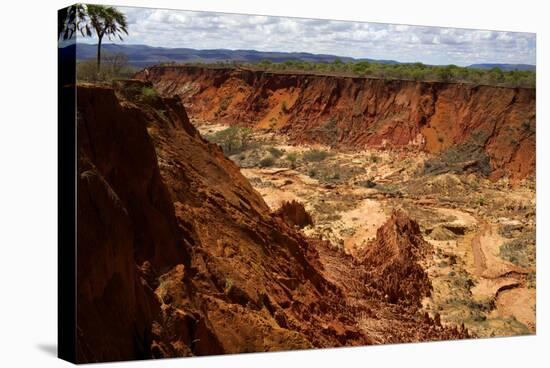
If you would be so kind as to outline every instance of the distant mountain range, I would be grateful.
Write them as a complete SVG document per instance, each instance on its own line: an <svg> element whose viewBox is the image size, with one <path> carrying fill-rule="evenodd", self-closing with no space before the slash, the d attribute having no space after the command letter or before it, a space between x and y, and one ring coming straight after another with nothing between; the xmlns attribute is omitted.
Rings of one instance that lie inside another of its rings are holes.
<svg viewBox="0 0 550 368"><path fill-rule="evenodd" d="M488 63L484 64L473 64L468 67L482 69L491 69L495 67L497 67L504 71L520 70L523 71L536 71L536 67L535 65L525 64L507 64L491 63Z"/></svg>
<svg viewBox="0 0 550 368"><path fill-rule="evenodd" d="M218 49L202 50L187 48L175 48L155 47L144 45L103 44L102 52L123 53L127 55L131 65L138 67L144 67L156 64L170 62L201 62L205 63L226 62L243 62L256 63L266 59L273 62L296 61L319 62L333 62L338 59L344 62L355 61L366 61L387 64L400 64L394 60L381 60L377 59L345 57L327 54L317 54L301 52L267 52L252 50L240 50ZM526 64L474 64L469 66L473 68L489 69L494 67L498 67L505 71L512 70L530 70L535 71L535 66ZM96 57L97 45L78 43L76 52L77 60L91 59Z"/></svg>
<svg viewBox="0 0 550 368"><path fill-rule="evenodd" d="M296 61L321 62L332 62L338 59L344 62L361 60L389 64L397 64L397 61L391 60L358 59L333 55L305 53L306 52L267 52L252 50L238 50L220 49L200 50L188 48L175 48L153 47L145 45L134 45L104 44L101 51L115 53L119 52L127 54L131 65L142 67L155 64L169 62L173 61L178 62L202 62L206 63L225 62L246 62L255 63L265 60L269 60L273 62L282 62L291 60ZM96 57L97 45L79 43L77 46L77 59L82 60Z"/></svg>

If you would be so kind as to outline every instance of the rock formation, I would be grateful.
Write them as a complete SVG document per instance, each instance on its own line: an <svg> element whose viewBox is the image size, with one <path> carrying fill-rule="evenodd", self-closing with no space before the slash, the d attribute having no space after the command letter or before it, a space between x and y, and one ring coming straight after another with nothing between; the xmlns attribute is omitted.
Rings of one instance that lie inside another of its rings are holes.
<svg viewBox="0 0 550 368"><path fill-rule="evenodd" d="M295 143L316 142L343 148L362 148L366 147L401 148L439 153L459 145L480 147L490 158L489 172L492 178L507 176L518 180L533 175L535 167L535 90L528 88L511 88L454 83L407 81L297 74L274 73L228 68L208 68L188 66L157 66L149 69L149 79L161 93L168 96L179 95L194 119L278 130L288 135Z"/></svg>
<svg viewBox="0 0 550 368"><path fill-rule="evenodd" d="M161 270L188 261L187 246L179 228L174 212L174 207L168 191L160 176L155 149L146 129L146 122L135 106L121 104L112 89L99 87L79 87L77 124L78 140L77 286L78 361L86 362L150 357L151 331L153 321L160 319L160 305L154 295L155 282L149 282L141 267L147 263L150 269Z"/></svg>
<svg viewBox="0 0 550 368"><path fill-rule="evenodd" d="M360 259L360 264L366 267L366 283L373 289L380 292L376 295L382 296L391 303L399 303L420 305L422 298L430 295L431 285L427 274L420 264L431 251L431 245L422 238L419 226L415 221L410 219L402 210L395 210L385 224L377 230L377 237L369 243L357 257Z"/></svg>
<svg viewBox="0 0 550 368"><path fill-rule="evenodd" d="M280 207L276 212L275 210L275 215L279 216L285 220L288 224L302 228L309 225L313 225L313 221L310 215L305 209L303 204L294 200L290 201L291 202L285 201L283 202Z"/></svg>
<svg viewBox="0 0 550 368"><path fill-rule="evenodd" d="M146 96L140 92L152 85L137 81L118 81L113 88L88 85L78 86L78 290L77 313L79 362L284 350L468 337L466 331L436 325L432 319L419 314L415 305L419 296L428 290L415 261L423 251L423 243L414 223L398 213L381 229L372 252L374 258L358 265L350 258L320 241L308 239L278 216L272 214L261 197L241 174L238 167L224 156L220 148L203 140L191 124L179 99ZM369 291L377 290L390 296L388 301ZM403 278L402 286L386 283L399 277Z"/></svg>

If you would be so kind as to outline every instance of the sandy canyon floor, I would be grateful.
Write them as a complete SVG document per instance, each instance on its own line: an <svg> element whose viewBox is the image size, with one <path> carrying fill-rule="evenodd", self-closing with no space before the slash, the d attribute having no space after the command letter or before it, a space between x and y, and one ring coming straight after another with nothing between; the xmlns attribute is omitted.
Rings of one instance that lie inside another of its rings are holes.
<svg viewBox="0 0 550 368"><path fill-rule="evenodd" d="M387 219L395 208L405 209L420 225L424 238L433 245L434 251L423 266L428 270L433 289L431 296L423 301L423 309L432 315L439 314L443 324L463 325L471 332L479 337L520 335L534 333L536 317L535 252L535 187L532 181L512 183L505 179L494 182L472 173L451 172L435 175L424 172L425 161L431 158L426 154L417 152L368 150L357 152L338 151L322 146L293 146L282 136L266 130L254 130L246 146L230 157L274 212L285 201L295 200L301 202L312 216L314 224L301 230L308 236L325 239L352 256L376 236L376 231ZM195 125L204 137L209 139L229 126L194 120Z"/></svg>

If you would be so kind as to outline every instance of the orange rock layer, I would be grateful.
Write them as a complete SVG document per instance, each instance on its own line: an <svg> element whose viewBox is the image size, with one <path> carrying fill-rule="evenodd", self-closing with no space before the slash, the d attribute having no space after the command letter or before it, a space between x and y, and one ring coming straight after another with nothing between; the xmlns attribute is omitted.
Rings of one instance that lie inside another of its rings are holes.
<svg viewBox="0 0 550 368"><path fill-rule="evenodd" d="M507 176L518 180L533 175L535 168L535 90L526 88L510 88L453 83L425 82L296 74L294 75L237 69L184 66L160 66L150 68L148 78L164 96L178 95L192 117L201 120L269 129L277 129L287 134L297 143L317 142L343 148L377 147L382 148L397 147L436 153L455 145L475 139L489 155L493 178ZM137 77L145 79L145 73L138 73Z"/></svg>
<svg viewBox="0 0 550 368"><path fill-rule="evenodd" d="M417 299L428 291L424 274L417 266L423 244L414 224L401 214L392 217L378 234L375 248L377 263L356 264L349 256L332 249L327 243L306 238L277 215L272 214L260 195L254 190L235 164L224 156L220 148L203 140L191 124L180 101L174 98L143 98L138 92L149 85L129 80L118 84L117 89L86 85L78 87L78 243L77 308L78 362L84 362L267 351L460 338L469 336L466 330L442 326L435 320L418 312ZM403 285L395 287L395 278L403 278ZM412 271L404 276L404 266Z"/></svg>

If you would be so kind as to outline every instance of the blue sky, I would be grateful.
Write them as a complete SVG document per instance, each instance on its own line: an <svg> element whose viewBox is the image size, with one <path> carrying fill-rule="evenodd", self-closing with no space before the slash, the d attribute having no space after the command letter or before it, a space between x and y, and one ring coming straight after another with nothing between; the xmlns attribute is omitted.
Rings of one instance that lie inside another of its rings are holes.
<svg viewBox="0 0 550 368"><path fill-rule="evenodd" d="M321 53L360 58L391 59L403 62L413 62L418 61L430 64L445 64L468 65L476 63L515 63L536 64L536 39L534 33L525 33L401 25L376 23L246 15L128 7L117 7L128 16L129 34L122 43L169 47L185 47L199 49L225 48L230 49L252 49L262 51L283 51ZM96 39L79 37L79 42L95 43Z"/></svg>

